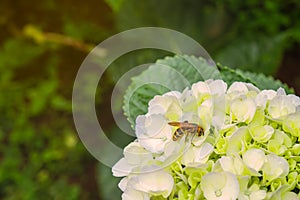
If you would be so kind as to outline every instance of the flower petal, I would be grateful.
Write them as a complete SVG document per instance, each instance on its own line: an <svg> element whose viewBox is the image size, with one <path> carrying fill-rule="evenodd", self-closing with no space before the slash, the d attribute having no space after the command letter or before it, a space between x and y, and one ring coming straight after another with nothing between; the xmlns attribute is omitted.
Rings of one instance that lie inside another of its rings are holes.
<svg viewBox="0 0 300 200"><path fill-rule="evenodd" d="M266 157L263 151L262 150L253 148L246 151L243 155L243 160L246 165L251 168L257 171L257 172L261 169L264 164Z"/></svg>
<svg viewBox="0 0 300 200"><path fill-rule="evenodd" d="M166 172L162 170L157 170L159 171L155 171L147 173L141 174L135 177L133 182L131 184L133 188L139 191L140 191L154 195L161 195L165 198L169 196L173 188L174 182L173 177L169 174Z"/></svg>
<svg viewBox="0 0 300 200"><path fill-rule="evenodd" d="M209 172L203 176L200 185L206 199L211 200L225 200L235 199L238 197L239 191L239 185L236 176L228 172Z"/></svg>

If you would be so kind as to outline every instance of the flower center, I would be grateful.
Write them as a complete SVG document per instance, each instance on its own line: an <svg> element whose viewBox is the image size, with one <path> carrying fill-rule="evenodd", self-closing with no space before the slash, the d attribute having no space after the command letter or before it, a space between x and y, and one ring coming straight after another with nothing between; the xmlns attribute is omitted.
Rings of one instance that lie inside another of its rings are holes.
<svg viewBox="0 0 300 200"><path fill-rule="evenodd" d="M222 191L219 189L215 191L215 193L216 197L220 197L222 195Z"/></svg>

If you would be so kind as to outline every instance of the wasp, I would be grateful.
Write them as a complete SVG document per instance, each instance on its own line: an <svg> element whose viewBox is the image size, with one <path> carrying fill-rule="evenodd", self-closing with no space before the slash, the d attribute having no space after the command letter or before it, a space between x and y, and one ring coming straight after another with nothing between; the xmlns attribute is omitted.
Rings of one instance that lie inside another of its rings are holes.
<svg viewBox="0 0 300 200"><path fill-rule="evenodd" d="M187 121L183 121L185 122L169 122L168 124L172 126L178 127L174 133L172 138L174 142L175 141L179 140L184 134L193 134L193 135L197 134L197 136L199 136L204 135L204 131L202 127L195 123L190 123Z"/></svg>

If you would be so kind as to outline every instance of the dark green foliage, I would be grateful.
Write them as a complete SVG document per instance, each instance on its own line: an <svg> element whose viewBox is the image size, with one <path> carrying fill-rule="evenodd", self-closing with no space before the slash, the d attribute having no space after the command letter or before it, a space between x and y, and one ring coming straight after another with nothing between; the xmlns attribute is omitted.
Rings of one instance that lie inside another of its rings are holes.
<svg viewBox="0 0 300 200"><path fill-rule="evenodd" d="M0 144L0 199L7 200L15 200L22 199L26 200L53 199L61 200L66 199L100 199L96 181L96 169L97 161L87 152L78 137L73 125L71 97L74 75L86 54L60 44L53 41L47 41L49 36L43 32L51 32L56 34L65 33L64 39L71 36L79 41L84 40L97 43L108 35L108 31L102 32L107 28L84 18L83 12L79 23L66 8L70 7L68 2L64 1L59 3L51 0L42 2L35 1L25 2L11 2L5 0L1 2L0 33ZM23 28L32 26L41 32L33 32L29 35L24 34ZM83 10L86 2L81 6Z"/></svg>
<svg viewBox="0 0 300 200"><path fill-rule="evenodd" d="M278 69L282 60L283 52L292 45L300 42L300 24L298 19L300 18L300 2L292 0L287 1L281 0L268 0L264 1L254 0L238 1L234 0L216 1L212 1L206 0L202 1L190 0L183 1L179 0L167 0L163 1L155 0L150 1L128 0L121 4L121 8L117 13L117 19L118 25L122 30L142 26L159 26L174 29L184 33L199 41L212 56L214 60L228 66L262 73L270 75L274 75Z"/></svg>
<svg viewBox="0 0 300 200"><path fill-rule="evenodd" d="M23 71L25 67L29 70L36 59L45 53L45 49L21 39L7 40L0 52L2 57L0 67L4 70L0 75L0 85L1 91L0 98L1 122L0 131L1 135L0 158L0 195L1 199L64 199L67 195L69 199L77 199L81 196L82 189L79 183L70 184L72 176L83 170L80 166L80 162L83 162L84 149L78 140L76 133L71 125L71 119L66 117L71 115L71 105L70 100L65 98L59 91L59 81L55 65L40 71L38 75L29 76L28 71ZM55 64L52 61L55 57L49 57L44 62ZM10 58L13 54L17 57L14 59Z"/></svg>
<svg viewBox="0 0 300 200"><path fill-rule="evenodd" d="M254 72L243 71L239 69L234 70L228 67L224 66L221 66L219 63L218 67L219 67L222 78L226 83L230 85L231 84L235 81L239 81L252 83L260 89L262 90L265 89L271 89L276 90L281 87L284 88L287 93L294 93L294 90L278 80L275 80L273 77L262 74L252 73Z"/></svg>

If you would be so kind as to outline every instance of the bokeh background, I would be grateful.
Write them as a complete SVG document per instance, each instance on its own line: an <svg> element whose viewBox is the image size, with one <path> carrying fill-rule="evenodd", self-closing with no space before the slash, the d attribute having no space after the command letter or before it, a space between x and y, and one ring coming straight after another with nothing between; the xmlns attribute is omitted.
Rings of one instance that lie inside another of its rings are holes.
<svg viewBox="0 0 300 200"><path fill-rule="evenodd" d="M295 89L296 94L300 94L300 0L294 0L182 0L151 0L147 1L135 0L97 0L75 1L67 0L21 1L0 0L0 153L0 199L10 200L19 199L119 199L121 194L120 190L116 191L118 179L112 177L110 168L102 165L87 152L77 135L73 124L71 98L73 84L78 68L91 49L107 38L121 31L137 27L152 26L170 28L184 33L198 41L210 54L215 61L231 67L269 75L279 79ZM156 50L140 50L122 56L111 65L100 80L96 98L99 122L113 142L122 148L133 138L125 135L118 128L113 120L110 108L111 92L117 80L131 68L139 64L152 62L170 53Z"/></svg>

